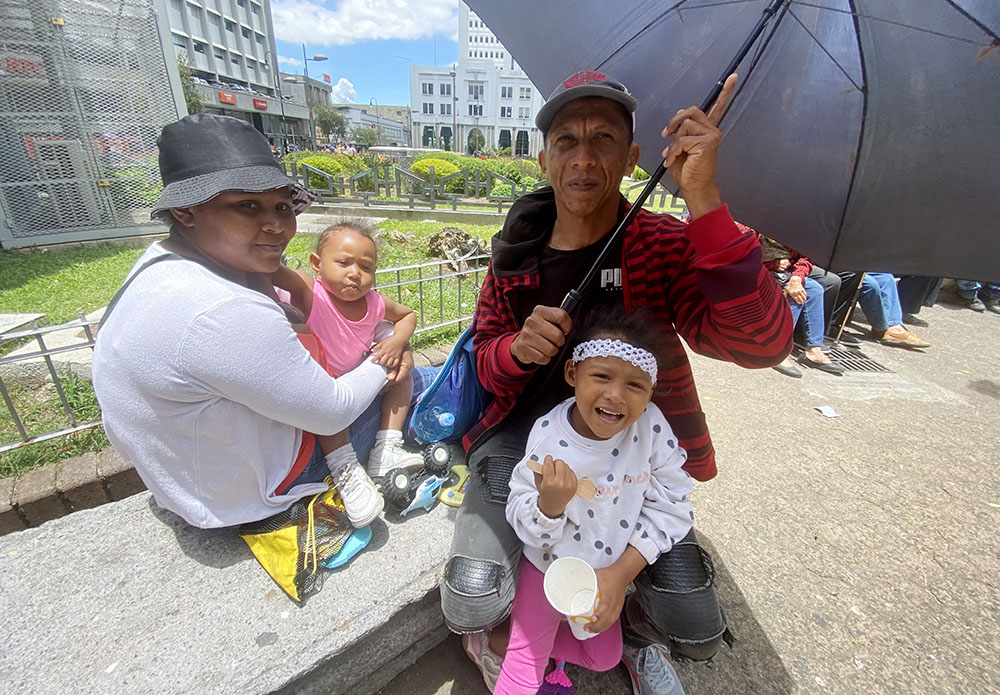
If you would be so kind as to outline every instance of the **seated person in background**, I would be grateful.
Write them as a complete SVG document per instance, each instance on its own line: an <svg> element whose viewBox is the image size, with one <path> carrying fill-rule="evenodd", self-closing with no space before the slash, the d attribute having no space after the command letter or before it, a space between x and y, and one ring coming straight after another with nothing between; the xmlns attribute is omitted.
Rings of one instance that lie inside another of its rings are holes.
<svg viewBox="0 0 1000 695"><path fill-rule="evenodd" d="M401 357L416 327L416 316L413 310L388 298L373 290L377 261L377 251L370 230L362 225L343 222L328 227L320 235L310 261L315 278L283 266L272 277L281 300L289 302L307 317L306 323L323 345L331 375L336 377L357 367L371 351L375 361L388 369L388 382L382 402L380 423L368 461L368 474L373 477L383 476L391 468L422 465L422 455L402 450L402 434L413 391L413 381L409 373L398 378ZM332 438L335 448L331 456L340 466L357 466L369 448L353 441L345 429ZM375 344L375 328L383 318L393 324L392 334ZM360 469L356 474L370 484L367 476Z"/></svg>
<svg viewBox="0 0 1000 695"><path fill-rule="evenodd" d="M863 278L858 302L865 314L871 326L873 338L884 345L913 348L927 348L931 346L930 342L920 339L902 324L902 311L896 287L896 279L892 274L867 272Z"/></svg>
<svg viewBox="0 0 1000 695"><path fill-rule="evenodd" d="M903 275L898 277L897 290L904 321L907 325L919 327L929 327L928 322L916 316L923 307L930 307L934 305L942 285L943 279L939 277L912 275Z"/></svg>
<svg viewBox="0 0 1000 695"><path fill-rule="evenodd" d="M812 262L797 252L767 237L760 235L763 263L783 289L795 323L802 317L805 340L805 350L798 356L798 361L802 364L835 374L842 374L846 371L843 366L830 358L822 351L824 331L826 326L823 313L823 288L817 281L809 276L813 268ZM783 374L798 378L801 374L789 357L773 368Z"/></svg>
<svg viewBox="0 0 1000 695"><path fill-rule="evenodd" d="M979 282L959 279L956 283L959 295L964 305L976 312L982 312L987 309L994 313L1000 313L1000 285L988 282L983 284Z"/></svg>

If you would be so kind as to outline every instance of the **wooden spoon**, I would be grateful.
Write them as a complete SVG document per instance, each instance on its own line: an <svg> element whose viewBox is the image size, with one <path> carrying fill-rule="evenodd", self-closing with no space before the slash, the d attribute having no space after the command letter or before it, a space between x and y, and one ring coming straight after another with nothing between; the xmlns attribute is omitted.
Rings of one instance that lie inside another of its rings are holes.
<svg viewBox="0 0 1000 695"><path fill-rule="evenodd" d="M589 478L579 478L576 494L582 499L589 500L594 498L596 494L596 486ZM528 459L525 464L528 469L541 475L543 467L541 462L536 459Z"/></svg>

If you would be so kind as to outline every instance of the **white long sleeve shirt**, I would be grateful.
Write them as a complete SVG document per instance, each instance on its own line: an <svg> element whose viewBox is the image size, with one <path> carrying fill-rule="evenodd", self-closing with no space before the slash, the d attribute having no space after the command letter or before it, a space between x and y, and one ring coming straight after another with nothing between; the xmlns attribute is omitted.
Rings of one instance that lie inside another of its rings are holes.
<svg viewBox="0 0 1000 695"><path fill-rule="evenodd" d="M693 510L687 496L692 490L691 477L681 468L687 457L658 407L651 403L635 423L609 440L593 440L578 434L570 424L569 415L576 401L570 397L536 421L528 437L525 457L512 472L506 517L524 544L524 555L542 572L558 557L571 556L585 560L597 569L612 565L630 545L634 546L650 564L685 536L692 528ZM544 461L546 454L565 461L579 479L588 478L596 484L597 494L591 501L574 496L559 519L548 518L538 509L538 495L533 473L524 465L529 458Z"/></svg>
<svg viewBox="0 0 1000 695"><path fill-rule="evenodd" d="M290 471L304 431L330 435L345 429L372 401L386 381L384 368L369 361L335 380L310 357L277 304L261 294L230 281L189 260L167 260L142 271L124 293L97 337L93 362L93 382L110 442L122 457L131 461L158 503L198 527L228 526L265 518L289 507L294 501L325 489L323 484L298 485L280 496L273 492ZM154 242L133 269L166 251Z"/></svg>

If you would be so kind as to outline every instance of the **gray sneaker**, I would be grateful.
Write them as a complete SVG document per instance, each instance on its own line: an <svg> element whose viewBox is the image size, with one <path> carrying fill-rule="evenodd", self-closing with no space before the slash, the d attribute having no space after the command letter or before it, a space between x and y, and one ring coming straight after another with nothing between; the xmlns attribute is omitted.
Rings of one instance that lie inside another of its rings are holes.
<svg viewBox="0 0 1000 695"><path fill-rule="evenodd" d="M684 695L684 691L677 674L668 659L668 650L660 644L651 644L640 649L634 648L624 645L622 660L628 671L634 695Z"/></svg>

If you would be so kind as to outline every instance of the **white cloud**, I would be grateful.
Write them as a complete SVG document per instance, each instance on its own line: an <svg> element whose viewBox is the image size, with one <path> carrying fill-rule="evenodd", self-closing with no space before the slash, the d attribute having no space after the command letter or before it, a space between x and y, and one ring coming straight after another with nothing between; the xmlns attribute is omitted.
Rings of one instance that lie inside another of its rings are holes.
<svg viewBox="0 0 1000 695"><path fill-rule="evenodd" d="M396 39L411 40L431 37L437 33L454 34L457 26L458 0L273 0L271 7L276 37L280 40L299 43L306 37L309 44L333 46L375 40Z"/></svg>
<svg viewBox="0 0 1000 695"><path fill-rule="evenodd" d="M293 68L301 68L303 65L303 61L296 58L278 55L278 62L280 66L285 66Z"/></svg>
<svg viewBox="0 0 1000 695"><path fill-rule="evenodd" d="M336 84L332 86L331 99L333 103L355 103L357 94L354 85L346 77L341 77Z"/></svg>

